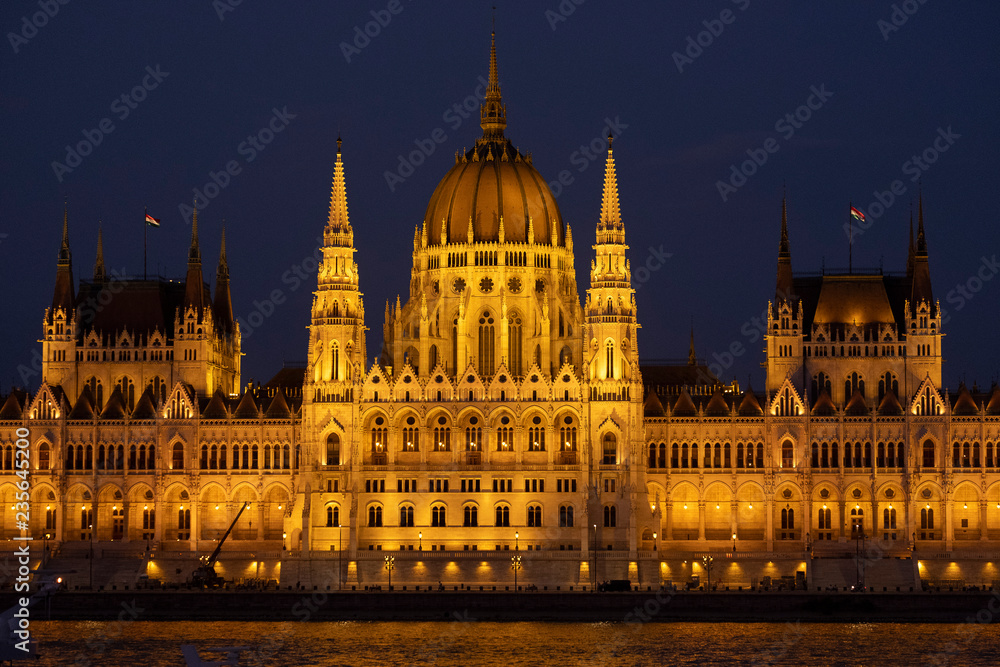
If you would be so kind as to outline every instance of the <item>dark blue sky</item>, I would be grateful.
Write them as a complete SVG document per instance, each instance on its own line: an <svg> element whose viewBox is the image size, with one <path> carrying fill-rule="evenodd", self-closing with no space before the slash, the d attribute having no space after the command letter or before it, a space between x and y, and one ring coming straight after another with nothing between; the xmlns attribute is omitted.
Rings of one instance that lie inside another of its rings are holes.
<svg viewBox="0 0 1000 667"><path fill-rule="evenodd" d="M698 354L721 366L721 377L763 386L761 342L753 324L773 295L782 185L787 184L793 269L810 271L847 265L846 217L849 200L875 221L854 243L854 266L905 269L908 211L921 173L934 293L947 311L945 383L954 388L963 377L986 385L999 374L1000 286L991 259L1000 253L996 185L1000 5L990 2L902 2L869 2L813 3L753 0L633 4L550 0L500 3L496 22L499 68L510 137L550 182L566 169L573 180L557 194L563 217L574 229L581 294L585 289L604 164L577 151L606 134L606 118L617 123L616 155L621 201L635 271L656 251L672 255L639 289L640 356L686 357L689 328L694 321ZM491 3L483 2L242 3L226 12L227 2L60 4L54 17L41 17L38 1L14 0L1 9L0 118L5 135L0 180L0 275L6 288L0 332L0 388L22 383L18 366L29 367L53 285L64 197L68 198L75 277L92 273L98 221L103 219L107 267L141 274L143 205L163 223L149 234L150 271L183 279L190 228L180 209L232 160L235 174L205 205L199 219L206 273L213 281L221 221L227 219L234 311L243 321L276 289L285 300L257 329L245 332L243 380L265 381L286 361L304 360L313 275L299 285L285 275L310 255L324 225L338 132L343 136L349 203L367 312L369 358L379 352L384 301L407 289L413 232L439 179L480 133L477 110L466 120L451 109L474 93L488 66ZM390 189L385 174L436 132L446 137L412 174ZM768 159L724 201L718 185L749 152ZM77 166L67 163L66 146L85 141L85 133L101 141ZM345 49L374 17L389 23L345 57ZM272 123L282 130L260 151L244 141ZM869 206L898 179L896 200L882 212ZM805 122L781 120L811 101ZM922 169L910 160L928 151L934 162ZM745 352L730 363L723 353L735 344ZM130 106L120 98L146 83ZM690 49L688 62L672 54Z"/></svg>

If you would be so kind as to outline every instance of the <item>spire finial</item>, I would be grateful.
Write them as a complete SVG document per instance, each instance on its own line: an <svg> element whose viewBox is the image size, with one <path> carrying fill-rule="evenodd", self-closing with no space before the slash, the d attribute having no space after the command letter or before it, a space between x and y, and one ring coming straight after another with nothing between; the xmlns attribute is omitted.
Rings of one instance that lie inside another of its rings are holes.
<svg viewBox="0 0 1000 667"><path fill-rule="evenodd" d="M220 253L219 257L218 272L221 276L223 273L228 276L228 262L226 252L226 242L225 223L225 219L223 219L221 234Z"/></svg>
<svg viewBox="0 0 1000 667"><path fill-rule="evenodd" d="M62 247L69 249L68 223L68 200L64 197L64 214L62 234Z"/></svg>
<svg viewBox="0 0 1000 667"><path fill-rule="evenodd" d="M787 204L786 197L783 195L782 204L781 231L781 236L779 248L779 257L790 256L790 246L788 237L787 222Z"/></svg>
<svg viewBox="0 0 1000 667"><path fill-rule="evenodd" d="M484 101L481 105L481 124L485 138L501 138L506 125L505 107L502 103L500 86L498 80L495 39L495 25L491 35L491 44L488 85Z"/></svg>
<svg viewBox="0 0 1000 667"><path fill-rule="evenodd" d="M924 224L922 201L922 189L918 191L918 229L916 245L916 254L926 254L927 252Z"/></svg>
<svg viewBox="0 0 1000 667"><path fill-rule="evenodd" d="M97 243L97 249L94 272L94 282L103 282L106 278L106 274L103 249L103 243L102 224L99 219L99 225Z"/></svg>

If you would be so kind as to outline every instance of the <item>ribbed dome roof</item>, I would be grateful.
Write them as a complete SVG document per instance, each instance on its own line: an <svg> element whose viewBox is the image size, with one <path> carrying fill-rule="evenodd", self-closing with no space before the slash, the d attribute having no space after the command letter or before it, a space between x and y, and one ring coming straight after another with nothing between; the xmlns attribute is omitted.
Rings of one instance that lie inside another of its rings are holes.
<svg viewBox="0 0 1000 667"><path fill-rule="evenodd" d="M439 183L430 200L424 219L428 232L428 241L432 244L440 243L442 223L446 226L448 243L468 243L469 221L471 216L474 242L499 242L500 219L502 215L505 242L527 242L530 217L533 225L535 243L551 244L552 225L556 226L559 245L564 245L564 229L556 201L543 177L513 146L505 137L482 139L458 161Z"/></svg>

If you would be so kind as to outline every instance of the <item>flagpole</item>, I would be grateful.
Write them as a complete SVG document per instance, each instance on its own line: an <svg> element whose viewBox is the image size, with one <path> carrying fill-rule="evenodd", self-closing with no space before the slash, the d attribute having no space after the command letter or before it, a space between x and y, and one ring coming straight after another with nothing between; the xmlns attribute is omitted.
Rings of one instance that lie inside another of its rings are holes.
<svg viewBox="0 0 1000 667"><path fill-rule="evenodd" d="M852 213L853 207L852 202L849 202L849 213L848 217L849 225L849 275L852 274L852 257L853 235L853 217Z"/></svg>
<svg viewBox="0 0 1000 667"><path fill-rule="evenodd" d="M143 222L144 236L144 280L148 279L147 278L147 233L146 229L148 226L146 219L146 215L148 215L148 210L144 205L144 218Z"/></svg>

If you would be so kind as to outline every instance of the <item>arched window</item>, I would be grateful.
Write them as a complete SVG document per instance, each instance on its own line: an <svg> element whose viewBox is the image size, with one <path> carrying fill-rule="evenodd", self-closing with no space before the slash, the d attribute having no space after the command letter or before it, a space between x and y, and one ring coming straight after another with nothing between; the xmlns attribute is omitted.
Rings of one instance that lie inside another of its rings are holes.
<svg viewBox="0 0 1000 667"><path fill-rule="evenodd" d="M755 467L759 469L764 468L764 448L763 443L758 443L756 447L756 460Z"/></svg>
<svg viewBox="0 0 1000 667"><path fill-rule="evenodd" d="M519 378L523 373L523 368L522 364L523 352L522 348L523 340L523 334L522 321L520 315L516 313L510 313L508 316L508 359L509 369L512 375Z"/></svg>
<svg viewBox="0 0 1000 667"><path fill-rule="evenodd" d="M444 527L447 525L446 520L446 508L442 505L437 505L432 508L432 521L431 525L434 527Z"/></svg>
<svg viewBox="0 0 1000 667"><path fill-rule="evenodd" d="M135 386L133 381L128 376L124 376L117 381L117 388L121 391L124 403L130 413L134 409L135 401Z"/></svg>
<svg viewBox="0 0 1000 667"><path fill-rule="evenodd" d="M340 527L339 514L339 506L328 506L326 509L326 527Z"/></svg>
<svg viewBox="0 0 1000 667"><path fill-rule="evenodd" d="M48 470L50 466L50 452L49 445L44 442L39 445L38 452L38 470Z"/></svg>
<svg viewBox="0 0 1000 667"><path fill-rule="evenodd" d="M369 507L368 516L368 527L382 527L382 508L379 506Z"/></svg>
<svg viewBox="0 0 1000 667"><path fill-rule="evenodd" d="M608 340L605 345L606 357L606 377L612 380L615 376L614 366L615 358L614 344L612 340Z"/></svg>
<svg viewBox="0 0 1000 667"><path fill-rule="evenodd" d="M782 468L792 468L794 465L794 456L793 445L791 441L785 440L782 444Z"/></svg>
<svg viewBox="0 0 1000 667"><path fill-rule="evenodd" d="M933 442L929 439L924 441L923 446L922 467L931 468L935 467L935 447Z"/></svg>
<svg viewBox="0 0 1000 667"><path fill-rule="evenodd" d="M332 433L328 435L326 445L326 465L340 465L340 436L336 433Z"/></svg>
<svg viewBox="0 0 1000 667"><path fill-rule="evenodd" d="M154 376L149 383L149 387L151 388L154 399L157 403L162 405L166 401L167 391L167 386L165 380L158 376Z"/></svg>
<svg viewBox="0 0 1000 667"><path fill-rule="evenodd" d="M227 469L227 446L224 444L220 446L219 465L219 469L223 470Z"/></svg>
<svg viewBox="0 0 1000 667"><path fill-rule="evenodd" d="M414 510L412 506L402 506L400 509L400 518L399 525L402 527L413 527L414 523Z"/></svg>
<svg viewBox="0 0 1000 667"><path fill-rule="evenodd" d="M817 526L819 530L832 530L832 512L830 508L826 507L820 507L818 514L818 522Z"/></svg>
<svg viewBox="0 0 1000 667"><path fill-rule="evenodd" d="M561 350L560 349L559 360L560 368L568 364L572 365L573 361L572 352L569 346L563 346Z"/></svg>
<svg viewBox="0 0 1000 667"><path fill-rule="evenodd" d="M95 401L95 407L99 410L103 407L104 399L104 391L103 384L100 379L92 376L85 383L90 389Z"/></svg>
<svg viewBox="0 0 1000 667"><path fill-rule="evenodd" d="M617 463L617 443L616 436L612 433L606 433L603 437L602 441L603 445L603 453L602 464L607 465L613 465Z"/></svg>
<svg viewBox="0 0 1000 667"><path fill-rule="evenodd" d="M338 345L336 341L331 342L331 380L340 380L340 353Z"/></svg>
<svg viewBox="0 0 1000 667"><path fill-rule="evenodd" d="M464 507L463 514L463 526L468 527L474 527L478 526L478 511L477 507L470 505Z"/></svg>
<svg viewBox="0 0 1000 667"><path fill-rule="evenodd" d="M500 527L510 527L509 512L509 507L504 505L496 506L495 513L495 526Z"/></svg>
<svg viewBox="0 0 1000 667"><path fill-rule="evenodd" d="M527 508L527 527L540 527L542 524L542 511L540 506L532 505Z"/></svg>
<svg viewBox="0 0 1000 667"><path fill-rule="evenodd" d="M560 507L560 527L573 527L574 523L574 511L572 506L567 505Z"/></svg>
<svg viewBox="0 0 1000 667"><path fill-rule="evenodd" d="M479 319L478 355L480 376L484 378L492 376L495 368L495 320L488 310L483 313Z"/></svg>
<svg viewBox="0 0 1000 667"><path fill-rule="evenodd" d="M257 470L259 461L258 457L259 455L259 450L258 445L254 444L251 448L251 469Z"/></svg>
<svg viewBox="0 0 1000 667"><path fill-rule="evenodd" d="M482 427L470 427L465 428L465 447L466 451L481 451L482 435Z"/></svg>
<svg viewBox="0 0 1000 667"><path fill-rule="evenodd" d="M176 470L184 470L184 449L182 443L175 443L173 447L172 456L172 464L171 469Z"/></svg>
<svg viewBox="0 0 1000 667"><path fill-rule="evenodd" d="M574 426L563 426L560 430L560 440L563 451L576 451L577 447L577 428Z"/></svg>
<svg viewBox="0 0 1000 667"><path fill-rule="evenodd" d="M886 508L883 512L883 529L888 530L896 529L896 510L893 508Z"/></svg>
<svg viewBox="0 0 1000 667"><path fill-rule="evenodd" d="M934 509L927 507L921 509L921 530L934 530Z"/></svg>
<svg viewBox="0 0 1000 667"><path fill-rule="evenodd" d="M438 361L438 350L436 345L432 345L429 350L428 371L432 371L436 368Z"/></svg>
<svg viewBox="0 0 1000 667"><path fill-rule="evenodd" d="M781 530L794 530L794 509L787 508L781 510Z"/></svg>
<svg viewBox="0 0 1000 667"><path fill-rule="evenodd" d="M616 527L616 507L608 505L603 508L604 527L608 528L612 528Z"/></svg>
<svg viewBox="0 0 1000 667"><path fill-rule="evenodd" d="M538 415L532 418L532 425L528 428L528 451L545 451L545 435L546 429L541 423L541 419Z"/></svg>
<svg viewBox="0 0 1000 667"><path fill-rule="evenodd" d="M199 466L201 470L205 470L209 469L210 461L209 454L209 448L207 444L203 444L200 449L200 453ZM211 446L214 452L216 446L215 445ZM214 465L215 461L214 460L210 462Z"/></svg>

